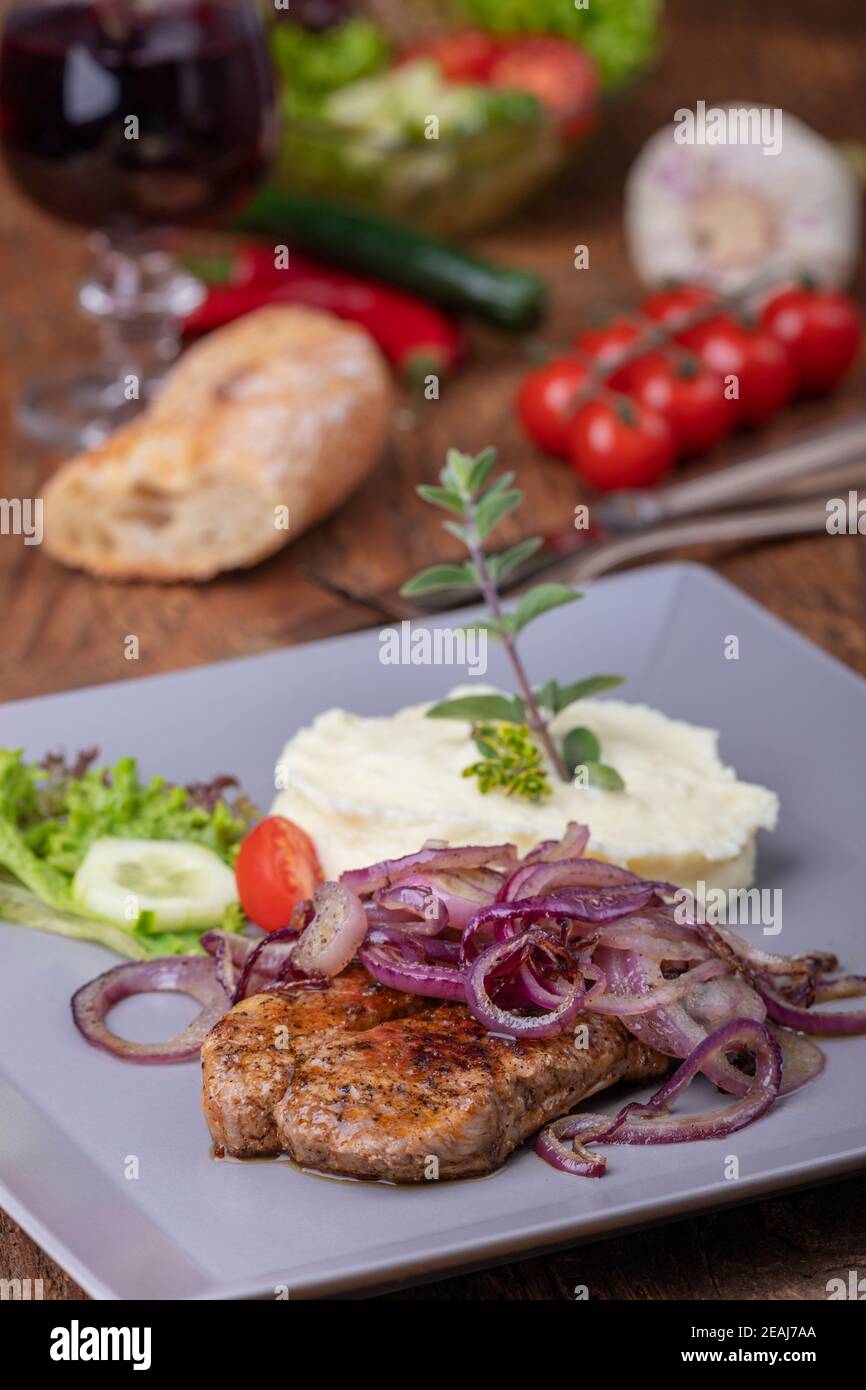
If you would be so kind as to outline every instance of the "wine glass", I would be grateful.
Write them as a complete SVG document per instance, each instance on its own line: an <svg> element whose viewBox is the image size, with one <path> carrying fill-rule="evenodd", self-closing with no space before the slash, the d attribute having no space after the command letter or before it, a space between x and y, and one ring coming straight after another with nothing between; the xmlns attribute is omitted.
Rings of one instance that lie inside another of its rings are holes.
<svg viewBox="0 0 866 1390"><path fill-rule="evenodd" d="M254 190L274 150L278 133L277 96L258 0L12 0L0 46L0 146L13 179L30 200L61 221L90 229L93 269L79 291L79 305L101 325L102 364L84 374L51 376L32 382L20 402L19 418L25 430L46 442L71 448L96 444L150 400L179 348L181 320L200 304L204 289L171 254L171 230L208 224L242 206Z"/></svg>

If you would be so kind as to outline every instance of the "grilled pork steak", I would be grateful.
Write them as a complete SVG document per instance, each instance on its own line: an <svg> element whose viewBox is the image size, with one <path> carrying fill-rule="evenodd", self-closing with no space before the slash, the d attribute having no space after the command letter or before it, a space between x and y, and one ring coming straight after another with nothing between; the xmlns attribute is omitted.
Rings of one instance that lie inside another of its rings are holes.
<svg viewBox="0 0 866 1390"><path fill-rule="evenodd" d="M340 1029L351 1034L430 1006L428 1001L381 986L360 966L351 966L323 989L301 989L284 993L261 993L240 1001L210 1031L202 1047L203 1086L202 1105L214 1143L238 1158L277 1154L280 1148L273 1117L274 1106L285 1091L289 1075L301 1049Z"/></svg>
<svg viewBox="0 0 866 1390"><path fill-rule="evenodd" d="M586 1013L576 1020L588 1028L588 1046L576 1046L581 1036L571 1031L545 1040L512 1040L491 1034L461 1006L446 1005L400 1020L387 1022L357 1036L334 1035L300 1057L274 1113L280 1148L304 1166L353 1176L415 1183L431 1176L454 1178L479 1175L497 1169L513 1149L552 1118L566 1114L578 1101L621 1080L641 1080L662 1075L670 1065L669 1059L636 1041L616 1019ZM433 1157L439 1168L431 1173Z"/></svg>

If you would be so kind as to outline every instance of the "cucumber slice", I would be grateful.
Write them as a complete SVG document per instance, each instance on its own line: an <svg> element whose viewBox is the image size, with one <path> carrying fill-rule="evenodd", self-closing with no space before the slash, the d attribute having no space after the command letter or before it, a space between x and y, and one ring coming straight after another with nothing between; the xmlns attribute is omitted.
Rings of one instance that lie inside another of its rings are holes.
<svg viewBox="0 0 866 1390"><path fill-rule="evenodd" d="M96 840L91 846L74 879L73 892L76 901L96 916L131 928L142 912L153 913L153 927L163 929L219 926L226 908L238 899L234 874L214 852L195 843L106 837Z"/></svg>

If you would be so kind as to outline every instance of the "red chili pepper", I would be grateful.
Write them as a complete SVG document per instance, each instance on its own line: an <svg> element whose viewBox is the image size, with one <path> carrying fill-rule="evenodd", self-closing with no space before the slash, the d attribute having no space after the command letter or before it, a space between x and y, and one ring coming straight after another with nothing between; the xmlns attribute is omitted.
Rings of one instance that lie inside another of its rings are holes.
<svg viewBox="0 0 866 1390"><path fill-rule="evenodd" d="M240 248L219 283L211 287L203 304L185 321L184 330L187 335L199 335L214 330L255 309L274 304L302 305L321 309L365 327L389 361L414 383L421 383L427 374L446 375L458 365L466 349L461 328L453 319L421 299L407 293L321 265L291 253L288 268L278 268L274 251L250 245ZM198 263L197 268L207 276L206 263Z"/></svg>

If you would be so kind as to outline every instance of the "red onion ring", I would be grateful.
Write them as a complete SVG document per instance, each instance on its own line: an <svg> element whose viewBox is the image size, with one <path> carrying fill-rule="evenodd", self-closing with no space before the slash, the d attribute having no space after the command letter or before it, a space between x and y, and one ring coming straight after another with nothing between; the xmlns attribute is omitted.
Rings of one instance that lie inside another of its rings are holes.
<svg viewBox="0 0 866 1390"><path fill-rule="evenodd" d="M707 1030L689 1014L683 1002L679 1001L651 1012L626 1015L622 1021L631 1033L647 1045L670 1056L685 1059L707 1038ZM663 977L655 962L648 962L637 954L600 947L595 955L607 975L611 994L641 994L649 991ZM711 1059L706 1063L708 1080L732 1094L743 1094L743 1075L725 1059Z"/></svg>
<svg viewBox="0 0 866 1390"><path fill-rule="evenodd" d="M381 945L391 945L400 950L406 958L422 961L444 961L458 967L460 963L460 942L418 934L412 930L412 924L405 924L401 927L392 926L372 928L368 933L365 944L374 946Z"/></svg>
<svg viewBox="0 0 866 1390"><path fill-rule="evenodd" d="M612 1120L606 1115L581 1114L564 1117L543 1130L536 1143L536 1152L554 1167L573 1174L596 1177L603 1175L607 1159L585 1148L587 1142L637 1145L686 1142L725 1137L760 1118L771 1106L780 1090L782 1062L779 1046L765 1025L751 1019L731 1019L703 1040L647 1103L628 1102ZM755 1070L745 1094L727 1106L713 1112L677 1117L669 1113L669 1105L708 1064L743 1046L749 1049L755 1057ZM566 1140L578 1141L571 1151L565 1147Z"/></svg>
<svg viewBox="0 0 866 1390"><path fill-rule="evenodd" d="M397 883L376 891L374 901L381 908L398 911L402 913L411 912L416 914L417 918L412 928L417 932L436 936L441 933L449 923L449 913L446 904L424 883L410 883L406 880L401 880Z"/></svg>
<svg viewBox="0 0 866 1390"><path fill-rule="evenodd" d="M557 896L541 896L506 902L497 902L483 908L470 919L463 932L462 941L465 959L470 959L479 949L477 938L492 928L494 936L499 940L516 933L520 922L530 925L546 918L562 919L571 923L585 925L587 935L594 924L611 922L641 909L655 896L657 884L646 884L639 887L616 887L591 893L571 892L561 889Z"/></svg>
<svg viewBox="0 0 866 1390"><path fill-rule="evenodd" d="M850 1036L866 1032L866 1013L828 1012L824 1013L794 1005L772 993L769 989L759 987L759 992L766 1005L769 1018L775 1022L804 1033L827 1036Z"/></svg>
<svg viewBox="0 0 866 1390"><path fill-rule="evenodd" d="M539 862L524 863L507 878L499 895L501 901L511 901L536 896L563 885L578 889L599 889L628 884L638 885L644 881L627 869L597 859L571 858Z"/></svg>
<svg viewBox="0 0 866 1390"><path fill-rule="evenodd" d="M122 1059L143 1064L165 1064L190 1060L198 1055L204 1037L225 1012L230 1001L223 987L217 982L212 961L206 957L173 956L166 958L122 964L104 973L83 986L73 995L71 1003L75 1025L88 1043ZM119 1037L108 1028L106 1018L112 1008L123 999L142 992L178 992L190 995L202 1005L200 1013L180 1034L164 1043L137 1043Z"/></svg>
<svg viewBox="0 0 866 1390"><path fill-rule="evenodd" d="M543 1016L517 1015L494 1003L487 990L486 978L508 962L522 946L522 942L508 941L493 943L474 962L466 975L465 994L466 1002L474 1017L492 1031L522 1038L546 1038L562 1032L573 1020L583 1007L586 996L582 978L578 975L561 997L558 1004Z"/></svg>
<svg viewBox="0 0 866 1390"><path fill-rule="evenodd" d="M442 870L458 870L511 865L516 857L516 847L510 843L497 846L427 847L413 854L390 860L384 860L366 868L344 871L339 881L360 894L370 893L395 881L405 875L421 869L433 873Z"/></svg>
<svg viewBox="0 0 866 1390"><path fill-rule="evenodd" d="M826 1002L833 999L840 998L863 997L866 993L866 976L856 975L849 975L833 979L820 979L816 985L815 1002Z"/></svg>
<svg viewBox="0 0 866 1390"><path fill-rule="evenodd" d="M592 1011L617 1016L624 1022L632 1016L649 1013L677 1002L695 985L728 973L730 966L714 957L690 968L674 979L651 987L646 990L627 994L607 993L596 999L592 1006Z"/></svg>
<svg viewBox="0 0 866 1390"><path fill-rule="evenodd" d="M382 984L399 991L458 1002L465 1002L465 991L463 975L459 969L446 964L411 961L397 954L393 948L386 945L373 945L367 944L359 950L358 957L370 975Z"/></svg>
<svg viewBox="0 0 866 1390"><path fill-rule="evenodd" d="M714 954L690 929L663 921L657 921L647 914L635 914L622 921L615 922L604 927L599 933L599 944L621 950L632 950L657 961L682 961L707 959Z"/></svg>
<svg viewBox="0 0 866 1390"><path fill-rule="evenodd" d="M771 1023L768 1026L780 1049L782 1060L782 1082L779 1093L780 1098L787 1096L812 1081L823 1072L826 1064L826 1057L819 1047L801 1034Z"/></svg>
<svg viewBox="0 0 866 1390"><path fill-rule="evenodd" d="M291 941L294 946L300 934L294 926L288 926L270 932L263 936L247 955L242 967L231 1002L235 1004L245 997L248 985L255 969L259 968L260 957L266 948L280 941ZM290 956L280 961L280 971L290 960Z"/></svg>
<svg viewBox="0 0 866 1390"><path fill-rule="evenodd" d="M695 921L695 927L717 956L728 961L737 969L745 972L753 983L768 976L780 976L810 982L816 973L816 961L811 958L788 958L764 951L741 938L723 926Z"/></svg>
<svg viewBox="0 0 866 1390"><path fill-rule="evenodd" d="M561 840L548 840L538 843L524 858L523 863L550 862L565 858L569 859L581 856L588 845L590 834L589 827L575 822L569 822Z"/></svg>
<svg viewBox="0 0 866 1390"><path fill-rule="evenodd" d="M312 898L313 912L312 918L304 928L292 953L291 963L296 970L306 975L321 974L333 979L349 964L366 938L368 927L366 915L359 897L346 885L330 881L322 883L316 888Z"/></svg>
<svg viewBox="0 0 866 1390"><path fill-rule="evenodd" d="M474 869L456 873L441 872L436 874L411 874L400 878L393 887L377 891L376 898L382 902L389 901L392 893L399 894L408 889L420 888L433 895L444 911L444 923L457 930L462 930L474 914L481 908L495 900L502 886L503 876L494 870Z"/></svg>

